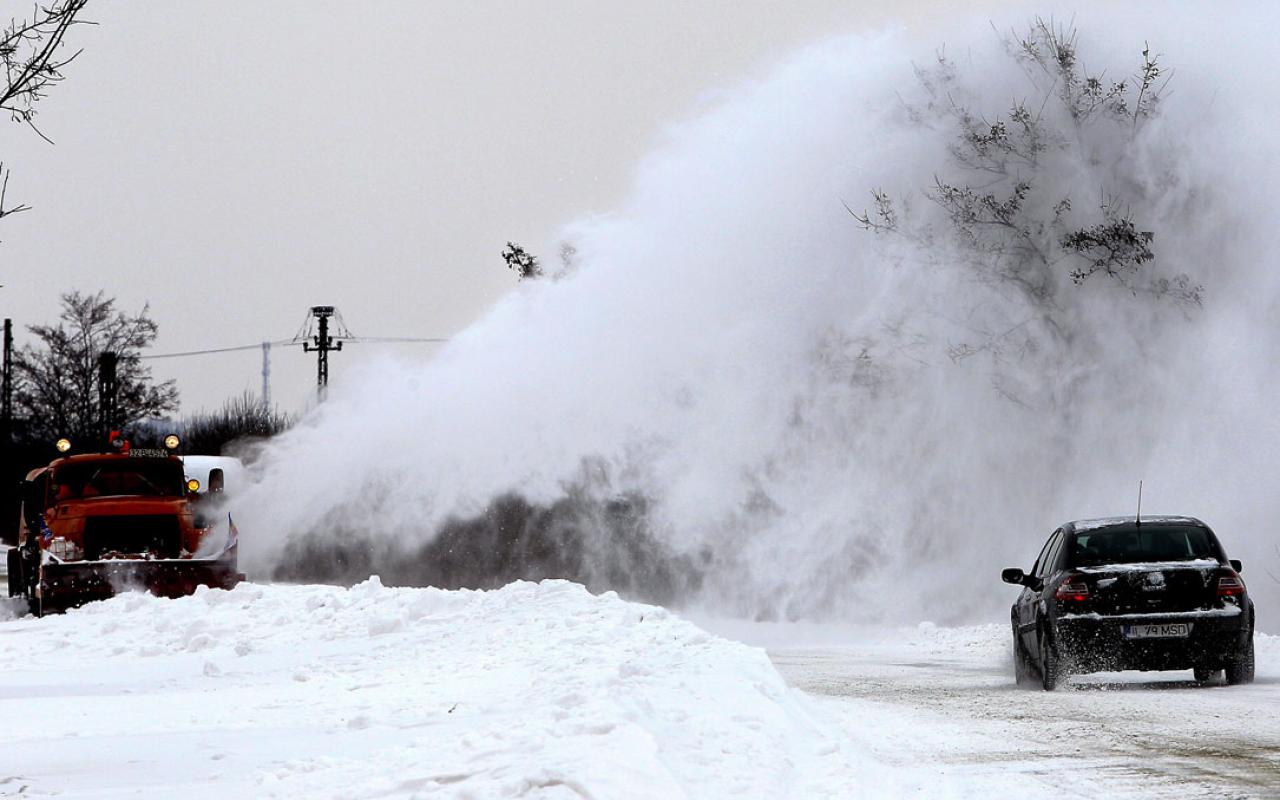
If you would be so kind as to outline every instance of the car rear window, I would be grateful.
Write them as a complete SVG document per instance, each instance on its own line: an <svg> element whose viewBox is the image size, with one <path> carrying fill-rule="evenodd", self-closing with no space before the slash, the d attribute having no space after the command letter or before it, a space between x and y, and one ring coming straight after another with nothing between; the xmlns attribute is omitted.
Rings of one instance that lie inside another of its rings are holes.
<svg viewBox="0 0 1280 800"><path fill-rule="evenodd" d="M1086 531L1071 536L1070 566L1095 566L1104 564L1219 559L1218 550L1210 532L1204 528L1189 526L1162 526Z"/></svg>

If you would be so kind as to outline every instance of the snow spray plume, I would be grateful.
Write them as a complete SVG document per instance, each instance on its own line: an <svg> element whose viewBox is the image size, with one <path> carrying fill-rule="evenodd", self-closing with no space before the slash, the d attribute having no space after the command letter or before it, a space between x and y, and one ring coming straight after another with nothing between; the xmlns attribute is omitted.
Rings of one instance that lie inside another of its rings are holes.
<svg viewBox="0 0 1280 800"><path fill-rule="evenodd" d="M1240 30L1181 29L1164 14L1139 10L1079 16L1079 35L1052 23L952 26L943 57L894 35L844 38L811 48L682 125L638 168L630 200L614 214L568 226L575 267L557 279L526 281L426 367L376 363L268 449L260 484L243 499L244 556L261 574L293 557L288 542L355 531L389 548L430 548L450 519L481 518L494 499L515 491L533 507L551 507L567 495L602 508L617 497L645 497L645 529L659 557L688 558L701 576L684 600L724 612L771 617L1001 619L1012 597L997 579L1001 566L1028 565L1054 525L1075 517L1131 513L1133 481L1144 477L1149 513L1192 513L1209 521L1245 566L1264 621L1280 594L1264 572L1276 568L1274 467L1278 276L1270 193L1277 171L1269 46L1257 21L1242 13ZM609 525L584 525L572 557L590 562L613 545ZM1176 63L1175 92L1163 83Z"/></svg>

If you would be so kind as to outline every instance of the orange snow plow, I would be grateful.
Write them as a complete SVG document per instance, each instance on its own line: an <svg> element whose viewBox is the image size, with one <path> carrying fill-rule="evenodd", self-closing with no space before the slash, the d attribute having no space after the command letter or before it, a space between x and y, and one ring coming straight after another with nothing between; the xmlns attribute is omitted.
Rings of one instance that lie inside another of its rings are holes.
<svg viewBox="0 0 1280 800"><path fill-rule="evenodd" d="M40 615L137 589L171 597L190 594L199 586L230 589L244 578L238 571L238 534L229 514L219 514L217 494L198 495L198 482L187 480L182 460L173 454L179 443L176 436L165 437L166 449L133 449L123 438L113 435L109 452L70 454L70 443L64 439L57 444L64 456L29 473L23 486L22 509L17 546L8 552L9 595L25 597L33 614Z"/></svg>

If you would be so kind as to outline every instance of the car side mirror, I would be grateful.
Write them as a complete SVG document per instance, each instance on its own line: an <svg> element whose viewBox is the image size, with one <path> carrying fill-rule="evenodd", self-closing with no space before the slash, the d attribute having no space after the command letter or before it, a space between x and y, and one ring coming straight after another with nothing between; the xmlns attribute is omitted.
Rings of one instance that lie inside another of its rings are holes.
<svg viewBox="0 0 1280 800"><path fill-rule="evenodd" d="M24 480L21 484L20 494L25 525L28 531L39 531L40 517L43 511L43 499L40 495L40 484Z"/></svg>
<svg viewBox="0 0 1280 800"><path fill-rule="evenodd" d="M1001 577L1004 582L1016 585L1026 585L1026 576L1022 570L1018 568L1009 568L1002 570Z"/></svg>
<svg viewBox="0 0 1280 800"><path fill-rule="evenodd" d="M1238 573L1242 572L1242 561L1235 559L1231 559L1229 562L1230 566Z"/></svg>

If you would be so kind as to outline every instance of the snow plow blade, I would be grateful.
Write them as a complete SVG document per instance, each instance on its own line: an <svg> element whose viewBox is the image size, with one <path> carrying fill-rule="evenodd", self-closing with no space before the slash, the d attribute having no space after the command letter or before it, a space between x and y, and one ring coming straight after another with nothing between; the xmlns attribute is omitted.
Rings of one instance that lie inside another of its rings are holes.
<svg viewBox="0 0 1280 800"><path fill-rule="evenodd" d="M191 594L200 586L225 589L232 589L245 576L238 572L235 560L195 560L191 559L123 560L46 564L42 568L38 594L42 613L65 609L96 600L107 599L119 593L138 590L165 597L178 597Z"/></svg>

